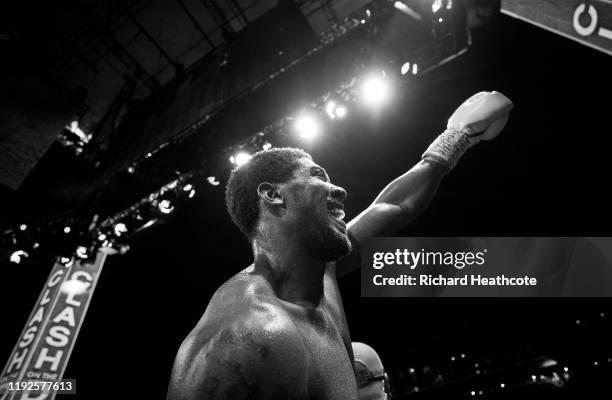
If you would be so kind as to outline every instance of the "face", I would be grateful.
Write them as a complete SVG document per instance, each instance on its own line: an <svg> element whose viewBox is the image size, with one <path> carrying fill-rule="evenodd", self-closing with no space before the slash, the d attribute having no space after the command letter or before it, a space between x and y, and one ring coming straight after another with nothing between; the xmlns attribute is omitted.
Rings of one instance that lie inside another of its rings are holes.
<svg viewBox="0 0 612 400"><path fill-rule="evenodd" d="M303 238L308 249L321 261L334 261L348 254L352 248L347 235L346 225L344 221L344 200L347 194L345 190L332 184L325 170L308 158L300 158L300 166L294 173L294 177L282 187L285 197L288 221L293 224Z"/></svg>

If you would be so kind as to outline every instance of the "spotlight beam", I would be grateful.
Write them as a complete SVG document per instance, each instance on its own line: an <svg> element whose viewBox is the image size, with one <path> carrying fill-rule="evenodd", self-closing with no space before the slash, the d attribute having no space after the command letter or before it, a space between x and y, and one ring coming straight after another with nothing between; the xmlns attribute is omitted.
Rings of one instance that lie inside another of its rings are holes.
<svg viewBox="0 0 612 400"><path fill-rule="evenodd" d="M382 76L373 74L365 78L360 89L360 94L362 101L368 105L375 107L381 106L389 100L391 93L391 88L387 79Z"/></svg>
<svg viewBox="0 0 612 400"><path fill-rule="evenodd" d="M294 126L299 136L305 139L311 139L319 135L320 131L320 126L319 122L315 116L310 114L303 114L296 119Z"/></svg>

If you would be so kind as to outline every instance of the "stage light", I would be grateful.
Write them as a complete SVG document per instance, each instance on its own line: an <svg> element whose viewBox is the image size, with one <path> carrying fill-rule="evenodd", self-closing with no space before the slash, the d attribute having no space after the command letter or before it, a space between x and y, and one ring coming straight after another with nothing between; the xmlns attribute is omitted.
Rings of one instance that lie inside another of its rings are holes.
<svg viewBox="0 0 612 400"><path fill-rule="evenodd" d="M475 391L471 391L470 394L473 396L475 396L476 392Z"/></svg>
<svg viewBox="0 0 612 400"><path fill-rule="evenodd" d="M268 142L266 142L262 145L262 149L265 150L269 150L272 146L272 144Z"/></svg>
<svg viewBox="0 0 612 400"><path fill-rule="evenodd" d="M460 355L462 359L463 359L467 356L463 353Z"/></svg>
<svg viewBox="0 0 612 400"><path fill-rule="evenodd" d="M185 192L188 192L188 198L193 198L195 195L195 189L194 189L192 184L186 184L183 188L182 190Z"/></svg>
<svg viewBox="0 0 612 400"><path fill-rule="evenodd" d="M347 108L343 105L341 104L337 104L335 101L331 100L326 103L325 108L325 112L330 119L340 118L344 118L346 116L347 112Z"/></svg>
<svg viewBox="0 0 612 400"><path fill-rule="evenodd" d="M333 119L336 117L335 112L337 106L335 102L330 100L330 101L327 102L325 106L325 111L329 118Z"/></svg>
<svg viewBox="0 0 612 400"><path fill-rule="evenodd" d="M247 152L241 151L230 157L230 159L231 163L238 167L242 166L244 164L250 160L251 156Z"/></svg>
<svg viewBox="0 0 612 400"><path fill-rule="evenodd" d="M241 152L237 154L235 160L237 165L240 166L244 164L249 161L251 157L248 153L244 152Z"/></svg>
<svg viewBox="0 0 612 400"><path fill-rule="evenodd" d="M345 106L341 105L336 108L335 113L336 117L340 118L340 119L345 117L347 113L347 109Z"/></svg>
<svg viewBox="0 0 612 400"><path fill-rule="evenodd" d="M531 378L534 383L537 379L536 375L532 375Z"/></svg>
<svg viewBox="0 0 612 400"><path fill-rule="evenodd" d="M361 86L360 94L363 101L368 104L374 106L378 106L384 104L389 99L391 90L390 89L389 83L383 76L377 75L371 75L365 79Z"/></svg>
<svg viewBox="0 0 612 400"><path fill-rule="evenodd" d="M76 296L85 293L90 284L86 282L76 279L71 279L62 283L60 290L70 296Z"/></svg>
<svg viewBox="0 0 612 400"><path fill-rule="evenodd" d="M10 256L10 261L16 264L20 264L24 259L29 257L28 253L22 250L18 250L13 252Z"/></svg>
<svg viewBox="0 0 612 400"><path fill-rule="evenodd" d="M217 186L221 183L215 179L217 178L213 176L208 176L207 179L208 183L212 185L213 186Z"/></svg>
<svg viewBox="0 0 612 400"><path fill-rule="evenodd" d="M552 359L544 359L540 364L540 368L546 368L553 367L559 364L558 363L558 362Z"/></svg>
<svg viewBox="0 0 612 400"><path fill-rule="evenodd" d="M442 7L442 0L435 0L432 5L432 12L435 13L441 9Z"/></svg>
<svg viewBox="0 0 612 400"><path fill-rule="evenodd" d="M25 231L27 229L27 225L25 224L21 224L19 228L21 231Z"/></svg>
<svg viewBox="0 0 612 400"><path fill-rule="evenodd" d="M70 125L64 127L68 130L73 133L80 138L83 143L88 143L90 139L91 141L92 135L90 134L86 134L81 130L79 126L78 121L75 120L70 123Z"/></svg>
<svg viewBox="0 0 612 400"><path fill-rule="evenodd" d="M417 21L421 21L422 20L422 16L404 3L400 1L395 1L394 4L394 8L417 20Z"/></svg>
<svg viewBox="0 0 612 400"><path fill-rule="evenodd" d="M443 21L443 18L439 18L438 21L440 23L444 22Z"/></svg>
<svg viewBox="0 0 612 400"><path fill-rule="evenodd" d="M115 235L119 237L120 236L128 232L127 227L124 223L118 222L114 227L114 231Z"/></svg>
<svg viewBox="0 0 612 400"><path fill-rule="evenodd" d="M62 256L61 258L60 256L59 262L64 265L68 265L71 261L72 260L71 258Z"/></svg>
<svg viewBox="0 0 612 400"><path fill-rule="evenodd" d="M135 168L132 166L131 166L127 168L127 172L130 174L133 174L135 172Z"/></svg>
<svg viewBox="0 0 612 400"><path fill-rule="evenodd" d="M119 252L121 255L125 255L131 248L129 245L125 244L119 246Z"/></svg>
<svg viewBox="0 0 612 400"><path fill-rule="evenodd" d="M64 227L63 232L67 234L71 232L71 228L69 226L65 226L67 227Z"/></svg>
<svg viewBox="0 0 612 400"><path fill-rule="evenodd" d="M501 388L505 388L505 384L503 383L501 383L500 386Z"/></svg>
<svg viewBox="0 0 612 400"><path fill-rule="evenodd" d="M76 255L80 258L85 259L87 258L87 248L84 246L78 246L76 251Z"/></svg>
<svg viewBox="0 0 612 400"><path fill-rule="evenodd" d="M410 66L411 66L410 62L406 62L401 66L401 70L400 70L402 75L403 75L407 74L410 70Z"/></svg>
<svg viewBox="0 0 612 400"><path fill-rule="evenodd" d="M165 200L161 200L158 204L158 208L162 214L170 214L174 209L174 207L168 199L163 199Z"/></svg>
<svg viewBox="0 0 612 400"><path fill-rule="evenodd" d="M34 249L38 249L39 245L40 246L38 242L35 242L32 247Z"/></svg>
<svg viewBox="0 0 612 400"><path fill-rule="evenodd" d="M307 114L303 114L296 119L294 126L300 137L307 139L311 139L317 136L320 132L320 128L319 124L317 120L313 115Z"/></svg>
<svg viewBox="0 0 612 400"><path fill-rule="evenodd" d="M448 0L447 3L446 9L449 10L451 9L453 4L452 1L453 0Z"/></svg>
<svg viewBox="0 0 612 400"><path fill-rule="evenodd" d="M564 372L568 372L569 371L568 367L565 367L563 368Z"/></svg>
<svg viewBox="0 0 612 400"><path fill-rule="evenodd" d="M413 64L412 69L412 74L416 75L418 72L418 66L415 62L415 64Z"/></svg>
<svg viewBox="0 0 612 400"><path fill-rule="evenodd" d="M139 229L139 231L145 229L146 229L154 225L157 221L157 219L152 219L148 221Z"/></svg>

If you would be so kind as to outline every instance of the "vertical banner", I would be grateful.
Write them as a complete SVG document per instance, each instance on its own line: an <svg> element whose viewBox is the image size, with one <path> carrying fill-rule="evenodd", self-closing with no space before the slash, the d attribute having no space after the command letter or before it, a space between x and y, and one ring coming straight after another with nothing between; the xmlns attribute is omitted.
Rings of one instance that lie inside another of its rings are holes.
<svg viewBox="0 0 612 400"><path fill-rule="evenodd" d="M606 53L612 55L612 1L607 0L501 0L501 11L508 15L528 22Z"/></svg>
<svg viewBox="0 0 612 400"><path fill-rule="evenodd" d="M0 400L53 399L58 391L74 392L74 383L66 385L61 381L81 326L85 316L106 257L106 253L98 252L95 261L77 261L70 267L56 263L27 323L0 377ZM35 382L36 386L24 384L26 382Z"/></svg>
<svg viewBox="0 0 612 400"><path fill-rule="evenodd" d="M56 262L53 267L51 272L18 340L8 360L0 377L0 399L9 399L9 394L6 390L6 386L9 381L16 381L22 378L25 367L28 363L34 348L39 340L43 326L47 323L50 312L57 299L60 288L66 277L68 267Z"/></svg>

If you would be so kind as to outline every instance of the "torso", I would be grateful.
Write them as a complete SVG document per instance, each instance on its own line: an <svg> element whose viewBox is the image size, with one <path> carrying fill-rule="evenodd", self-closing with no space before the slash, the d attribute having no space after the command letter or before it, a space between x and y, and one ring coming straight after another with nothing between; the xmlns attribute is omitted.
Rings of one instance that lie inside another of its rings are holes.
<svg viewBox="0 0 612 400"><path fill-rule="evenodd" d="M230 314L236 315L236 307L246 311L246 318L241 317L242 324L248 327L244 331L271 332L268 336L273 339L254 340L254 343L271 343L271 347L262 345L262 352L267 352L270 347L273 353L269 360L279 369L268 371L280 380L291 381L279 383L287 385L291 398L296 400L309 399L357 399L357 390L353 367L351 342L342 304L335 277L330 264L324 278L324 297L318 306L308 308L285 302L277 297L265 279L258 275L250 274L248 269L236 275L220 288L211 301L202 319L187 339L192 357L186 357L185 363L197 362L199 356L193 357L196 352L201 352L198 347L205 346L220 331L235 323ZM276 340L275 331L282 331L282 339ZM232 305L228 305L231 298Z"/></svg>

